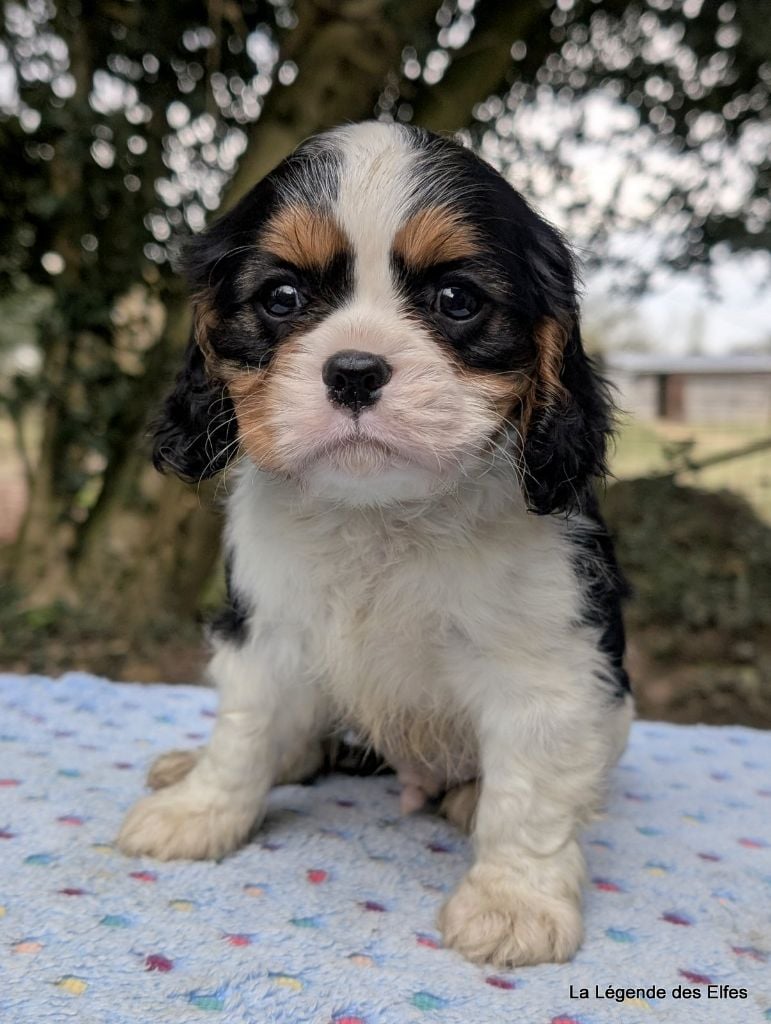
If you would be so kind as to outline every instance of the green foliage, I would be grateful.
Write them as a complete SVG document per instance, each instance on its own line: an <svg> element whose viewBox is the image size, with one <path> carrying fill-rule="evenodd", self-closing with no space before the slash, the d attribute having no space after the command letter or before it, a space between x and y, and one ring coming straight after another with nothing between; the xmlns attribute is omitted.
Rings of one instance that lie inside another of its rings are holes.
<svg viewBox="0 0 771 1024"><path fill-rule="evenodd" d="M79 668L116 679L143 680L163 678L169 681L195 682L200 680L203 657L200 624L192 621L183 622L172 614L159 614L140 637L129 636L95 604L78 607L63 601L27 608L22 594L0 582L0 633L2 640L3 669L36 673L57 674Z"/></svg>
<svg viewBox="0 0 771 1024"><path fill-rule="evenodd" d="M771 527L759 519L743 499L729 492L709 492L679 485L669 478L645 478L618 482L608 489L604 505L606 516L616 537L620 562L629 575L636 593L628 611L633 628L660 627L666 629L674 644L688 643L688 638L712 629L721 633L727 654L734 642L761 635L771 627Z"/></svg>

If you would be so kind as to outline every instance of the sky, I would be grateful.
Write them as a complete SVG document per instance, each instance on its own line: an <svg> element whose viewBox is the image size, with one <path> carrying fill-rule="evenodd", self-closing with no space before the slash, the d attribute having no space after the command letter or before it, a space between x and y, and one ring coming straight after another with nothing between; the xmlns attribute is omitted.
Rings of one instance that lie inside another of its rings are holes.
<svg viewBox="0 0 771 1024"><path fill-rule="evenodd" d="M604 324L610 311L622 322L613 324L605 333L609 346L622 348L629 337L640 337L654 353L681 355L694 351L696 338L700 354L717 356L746 350L771 352L771 258L764 252L748 254L729 254L717 259L711 285L707 285L702 272L695 271L673 274L662 271L655 275L650 289L639 298L620 296L607 276L601 272L590 276L585 283L584 320L588 328Z"/></svg>

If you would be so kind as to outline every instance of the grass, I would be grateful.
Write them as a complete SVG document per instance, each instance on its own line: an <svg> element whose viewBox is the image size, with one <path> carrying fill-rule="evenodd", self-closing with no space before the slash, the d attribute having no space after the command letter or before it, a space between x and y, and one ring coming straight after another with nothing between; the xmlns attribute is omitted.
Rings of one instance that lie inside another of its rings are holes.
<svg viewBox="0 0 771 1024"><path fill-rule="evenodd" d="M689 446L689 458L695 459L735 449L771 436L771 426L738 424L683 424L661 420L641 422L626 418L621 424L611 467L613 474L620 479L625 479L665 472L677 465L676 452L684 446ZM748 500L758 514L771 523L771 449L694 472L688 471L677 472L678 482L711 490L727 489L738 493Z"/></svg>

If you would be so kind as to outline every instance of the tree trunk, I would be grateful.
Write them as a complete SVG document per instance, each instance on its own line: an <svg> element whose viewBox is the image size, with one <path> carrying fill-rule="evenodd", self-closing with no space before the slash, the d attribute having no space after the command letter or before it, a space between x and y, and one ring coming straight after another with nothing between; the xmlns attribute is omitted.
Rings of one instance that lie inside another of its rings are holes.
<svg viewBox="0 0 771 1024"><path fill-rule="evenodd" d="M61 417L61 392L64 385L69 346L67 337L59 337L50 345L45 362L49 393L43 412L43 427L39 458L35 467L20 534L11 554L11 579L31 604L49 604L58 599L74 600L76 596L70 575L69 553L74 543L75 531L56 483L57 442Z"/></svg>

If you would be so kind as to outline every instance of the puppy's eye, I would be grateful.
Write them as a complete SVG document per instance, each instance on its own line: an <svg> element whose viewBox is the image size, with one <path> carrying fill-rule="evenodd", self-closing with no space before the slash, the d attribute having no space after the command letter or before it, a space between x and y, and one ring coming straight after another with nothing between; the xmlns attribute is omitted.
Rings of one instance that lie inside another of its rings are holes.
<svg viewBox="0 0 771 1024"><path fill-rule="evenodd" d="M262 304L268 314L273 317L280 318L288 316L302 308L306 303L305 299L297 287L288 282L268 287L261 297Z"/></svg>
<svg viewBox="0 0 771 1024"><path fill-rule="evenodd" d="M456 321L470 320L477 314L480 308L480 301L470 290L459 285L449 285L440 289L437 294L436 304L439 312L446 317Z"/></svg>

